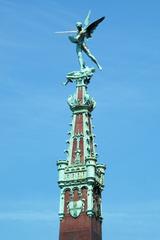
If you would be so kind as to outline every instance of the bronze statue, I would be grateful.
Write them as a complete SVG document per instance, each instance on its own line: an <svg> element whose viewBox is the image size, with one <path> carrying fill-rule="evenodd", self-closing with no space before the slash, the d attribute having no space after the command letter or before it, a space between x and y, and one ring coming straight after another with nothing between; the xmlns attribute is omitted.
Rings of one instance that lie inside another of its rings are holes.
<svg viewBox="0 0 160 240"><path fill-rule="evenodd" d="M89 25L90 12L91 14L90 10L84 22L84 28L81 21L76 23L77 31L73 31L57 32L55 33L76 33L76 35L74 36L69 36L70 41L75 44L76 44L76 50L80 66L81 71L85 70L87 67L84 61L82 53L83 52L95 63L100 70L102 70L102 68L95 57L92 54L88 48L85 42L85 40L92 37L92 34L93 32L96 28L105 18L106 17L102 17L98 19L90 24Z"/></svg>

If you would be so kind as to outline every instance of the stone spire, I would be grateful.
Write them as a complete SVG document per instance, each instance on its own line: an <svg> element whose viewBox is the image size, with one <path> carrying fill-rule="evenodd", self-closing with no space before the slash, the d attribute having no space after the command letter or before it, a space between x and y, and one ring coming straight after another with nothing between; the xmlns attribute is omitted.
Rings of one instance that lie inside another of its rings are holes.
<svg viewBox="0 0 160 240"><path fill-rule="evenodd" d="M94 68L86 68L85 71L68 73L67 79L76 83L76 93L68 98L68 104L72 112L72 118L71 129L68 134L69 138L67 142L68 147L66 151L67 155L67 160L59 160L57 163L59 175L58 183L61 190L59 215L60 219L60 240L68 240L73 239L80 240L101 240L101 224L102 220L101 199L101 193L104 187L104 183L105 165L98 163L97 158L96 145L94 139L95 138L91 119L91 113L95 107L96 103L87 91L87 87L94 72Z"/></svg>
<svg viewBox="0 0 160 240"><path fill-rule="evenodd" d="M75 95L69 97L68 99L68 103L73 114L72 124L71 128L69 142L68 140L69 146L67 152L68 156L67 159L69 163L69 165L74 164L80 163L81 164L85 164L85 159L91 157L96 158L96 153L94 141L94 135L92 130L91 117L91 113L94 108L96 104L96 102L90 96L87 92L87 84L85 84L83 80L82 78L80 82L79 80L76 87L76 91Z"/></svg>

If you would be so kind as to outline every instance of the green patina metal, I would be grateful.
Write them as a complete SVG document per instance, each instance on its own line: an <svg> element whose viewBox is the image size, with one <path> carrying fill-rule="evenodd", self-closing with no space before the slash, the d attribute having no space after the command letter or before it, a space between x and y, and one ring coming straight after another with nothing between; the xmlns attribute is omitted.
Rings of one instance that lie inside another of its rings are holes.
<svg viewBox="0 0 160 240"><path fill-rule="evenodd" d="M76 44L76 49L80 66L80 71L73 71L67 74L65 85L69 82L72 82L76 84L76 93L69 96L67 102L72 112L72 118L71 129L68 134L69 138L66 142L67 144L67 150L65 151L67 154L67 160L59 160L57 163L59 175L58 183L61 190L60 197L60 204L59 215L60 219L64 219L64 195L66 190L70 188L71 194L71 199L68 204L68 211L73 218L77 218L84 210L85 201L80 197L80 199L76 201L72 201L72 194L76 186L79 192L79 196L81 196L80 190L84 187L88 188L87 201L87 211L86 213L90 216L96 215L98 214L101 218L101 202L95 203L93 196L93 190L96 186L101 192L104 187L104 183L105 165L97 163L96 143L95 145L94 138L93 129L91 119L91 113L95 107L96 103L94 99L89 95L87 91L87 87L89 83L95 72L95 68L89 68L85 63L82 56L83 51L89 56L98 67L100 70L101 67L95 58L90 52L85 43L85 39L91 37L91 34L98 25L98 24L104 20L104 17L97 20L91 24L89 24L89 20L90 12L85 20L85 24L84 29L81 23L77 23L77 29L76 36L69 37L70 40ZM81 115L83 120L82 119L83 130L81 131L75 132L76 120L78 115ZM76 140L75 159L73 162L73 145ZM81 161L82 151L80 147L80 142L83 141L83 155L84 161ZM82 100L78 96L79 92L82 92Z"/></svg>
<svg viewBox="0 0 160 240"><path fill-rule="evenodd" d="M91 52L89 49L86 44L86 40L87 40L90 38L92 38L92 34L96 28L105 18L106 17L102 17L98 19L90 24L90 12L91 14L90 10L84 22L84 27L82 23L83 22L77 22L76 25L76 31L72 31L56 32L57 33L75 33L75 35L69 36L69 40L73 43L76 44L76 51L78 58L78 59L80 66L81 71L82 71L87 68L87 66L83 58L83 52L95 63L100 70L102 70L102 68L95 57ZM77 74L76 72L75 74Z"/></svg>

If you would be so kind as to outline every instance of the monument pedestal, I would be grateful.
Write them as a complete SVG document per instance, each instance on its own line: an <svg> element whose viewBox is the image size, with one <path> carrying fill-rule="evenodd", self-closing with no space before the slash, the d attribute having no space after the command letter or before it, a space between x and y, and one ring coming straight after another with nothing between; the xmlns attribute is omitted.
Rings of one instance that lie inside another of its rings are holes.
<svg viewBox="0 0 160 240"><path fill-rule="evenodd" d="M101 203L101 195L104 185L104 181L105 165L97 163L97 157L96 146L91 117L91 113L95 107L96 103L92 97L87 93L87 87L95 70L94 68L87 68L82 71L76 71L72 72L67 75L67 80L76 83L76 91L74 95L69 96L68 100L68 104L72 112L72 118L71 129L68 134L69 138L67 141L67 160L60 160L57 162L59 175L59 186L61 190L60 199L60 208L59 212L60 222L60 231L59 240L102 240L102 235L101 226L102 222Z"/></svg>
<svg viewBox="0 0 160 240"><path fill-rule="evenodd" d="M59 240L102 240L101 221L95 217L94 216L92 217L87 216L86 213L84 213L80 215L79 218L75 219L68 215L64 221L63 219L60 223L60 231Z"/></svg>

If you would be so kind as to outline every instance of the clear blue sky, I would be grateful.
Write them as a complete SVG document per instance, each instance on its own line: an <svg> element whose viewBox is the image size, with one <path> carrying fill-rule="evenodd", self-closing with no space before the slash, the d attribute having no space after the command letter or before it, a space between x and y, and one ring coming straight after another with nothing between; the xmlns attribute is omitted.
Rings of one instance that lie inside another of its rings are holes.
<svg viewBox="0 0 160 240"><path fill-rule="evenodd" d="M73 93L75 88L71 84L65 87L61 83L65 81L65 75L70 71L78 69L74 46L68 41L67 37L55 35L53 31L64 30L72 30L76 21L84 19L89 9L92 9L92 20L104 15L109 18L95 31L94 38L87 43L104 68L102 72L97 71L89 87L89 92L97 100L97 106L93 114L95 127L96 141L98 145L99 161L107 164L106 187L103 196L103 212L104 216L103 229L103 239L116 240L160 240L159 228L160 218L160 193L159 188L160 176L159 172L160 166L160 59L160 33L159 29L160 23L160 2L147 0L122 1L114 0L91 1L41 0L0 0L0 239L7 240L13 239L18 240L49 240L58 239L58 230L59 220L57 215L59 202L59 190L57 184L57 177L56 160L65 158L64 152L71 114L66 102L68 95ZM92 65L89 59L87 64Z"/></svg>

